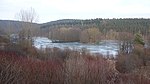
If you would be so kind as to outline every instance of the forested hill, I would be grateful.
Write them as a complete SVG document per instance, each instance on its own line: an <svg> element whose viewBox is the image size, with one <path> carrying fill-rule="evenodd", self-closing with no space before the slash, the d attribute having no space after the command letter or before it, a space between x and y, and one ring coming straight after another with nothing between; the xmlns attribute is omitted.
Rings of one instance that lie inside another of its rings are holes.
<svg viewBox="0 0 150 84"><path fill-rule="evenodd" d="M45 28L54 27L63 27L61 26L67 27L80 26L80 27L84 25L90 25L97 24L103 20L99 18L96 19L88 19L84 20L78 19L65 19L53 21L41 24L41 28Z"/></svg>
<svg viewBox="0 0 150 84"><path fill-rule="evenodd" d="M65 19L54 21L49 22L41 24L37 24L35 23L33 24L34 28L38 28L38 30L40 26L41 30L41 31L38 32L43 32L43 34L44 34L48 33L49 29L58 28L79 28L83 30L89 28L98 28L102 33L106 33L110 30L113 30L117 32L129 32L134 34L135 33L140 31L142 34L146 34L150 32L150 19L136 18L117 19L104 19L99 18L95 19L88 19L84 20L78 19ZM13 33L20 31L20 30L22 26L25 22L16 21L6 20L0 20L0 32L5 32L7 33L8 31L15 32Z"/></svg>
<svg viewBox="0 0 150 84"><path fill-rule="evenodd" d="M10 31L11 28L11 31L14 31L12 32L20 30L19 28L21 28L21 22L17 21L5 20L0 20L0 31L4 33L8 33L6 32Z"/></svg>
<svg viewBox="0 0 150 84"><path fill-rule="evenodd" d="M20 21L8 20L0 20L0 34L13 33L17 33L22 30L23 27L27 28L26 27L25 25L30 25L30 23ZM40 27L40 25L36 23L32 23L32 30L34 28L35 29L39 29Z"/></svg>
<svg viewBox="0 0 150 84"><path fill-rule="evenodd" d="M63 27L68 28L68 27L79 28L83 29L88 28L98 28L101 30L99 31L105 32L110 31L108 30L112 29L119 32L122 31L130 32L134 33L139 31L143 33L143 34L147 34L145 33L149 32L150 28L150 19L137 18L133 18L119 19L104 19L98 18L96 19L89 19L85 20L75 19L66 19L54 21L42 24L41 23L41 28L44 29L55 28L59 28Z"/></svg>

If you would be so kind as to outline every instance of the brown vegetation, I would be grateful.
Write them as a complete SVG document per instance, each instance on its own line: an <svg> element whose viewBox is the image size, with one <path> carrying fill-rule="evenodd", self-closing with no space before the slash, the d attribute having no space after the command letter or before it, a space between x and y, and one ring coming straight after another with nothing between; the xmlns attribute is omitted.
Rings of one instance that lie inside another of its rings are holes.
<svg viewBox="0 0 150 84"><path fill-rule="evenodd" d="M140 44L138 44L134 45L134 49L130 53L126 53L131 46L132 48L132 42L133 36L131 33L123 32L118 33L114 31L115 32L109 33L111 34L106 34L107 38L112 39L118 38L123 42L122 46L122 50L115 59L107 59L100 55L95 56L91 55L85 51L78 52L67 49L63 50L56 48L47 48L44 52L40 50L37 50L33 47L31 42L29 38L25 39L26 36L22 36L22 38L18 44L14 44L10 43L8 39L2 38L1 42L0 43L5 44L1 50L0 48L0 84L149 84L150 82L150 49L148 48L144 48L144 46ZM50 32L50 35L52 35L52 38L67 41L72 41L79 40L83 42L87 42L94 43L100 40L101 40L102 35L99 30L95 28L82 30L81 29L63 28L59 28L61 29L52 30L55 32ZM81 34L80 36L75 33Z"/></svg>
<svg viewBox="0 0 150 84"><path fill-rule="evenodd" d="M81 30L78 28L61 28L59 29L52 29L49 33L49 37L54 40L66 41L70 42L75 41L79 41L80 36L79 38Z"/></svg>
<svg viewBox="0 0 150 84"><path fill-rule="evenodd" d="M15 83L24 84L75 84L144 84L149 84L150 82L150 70L149 65L143 66L142 60L141 59L138 55L133 53L129 55L119 54L120 55L116 58L116 62L115 60L109 60L99 55L97 56L92 56L92 55L80 52L74 51L67 49L63 51L59 49L55 48L53 49L47 49L47 52L37 52L37 56L33 57L30 57L24 56L19 53L15 51L12 51L0 50L0 83L3 84L17 84ZM146 54L149 55L149 53Z"/></svg>

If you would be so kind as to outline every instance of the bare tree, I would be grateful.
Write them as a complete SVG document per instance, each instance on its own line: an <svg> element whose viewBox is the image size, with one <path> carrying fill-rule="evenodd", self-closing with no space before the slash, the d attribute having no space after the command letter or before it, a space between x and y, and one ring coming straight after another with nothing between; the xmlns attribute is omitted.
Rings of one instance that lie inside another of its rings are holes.
<svg viewBox="0 0 150 84"><path fill-rule="evenodd" d="M39 17L38 16L34 9L32 8L31 8L27 10L20 10L20 12L16 14L16 18L20 21L28 22L32 23L37 22Z"/></svg>
<svg viewBox="0 0 150 84"><path fill-rule="evenodd" d="M20 21L22 21L22 28L20 32L19 31L19 35L20 39L19 44L21 44L21 46L25 49L27 49L27 52L32 46L32 41L33 31L35 31L35 29L33 27L34 24L32 24L38 21L38 16L34 9L32 8L25 10L20 10L20 12L16 14L16 18Z"/></svg>
<svg viewBox="0 0 150 84"><path fill-rule="evenodd" d="M22 28L22 32L23 30L26 35L23 36L25 36L29 39L30 36L31 38L31 33L33 30L33 24L31 23L34 23L38 21L38 16L34 9L32 8L31 8L27 10L20 10L20 12L16 14L16 18L20 21L23 21Z"/></svg>

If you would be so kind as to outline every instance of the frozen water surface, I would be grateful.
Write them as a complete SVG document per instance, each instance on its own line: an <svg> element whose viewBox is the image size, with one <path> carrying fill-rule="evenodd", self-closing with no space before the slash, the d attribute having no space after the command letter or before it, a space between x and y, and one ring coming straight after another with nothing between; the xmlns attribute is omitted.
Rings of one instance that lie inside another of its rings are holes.
<svg viewBox="0 0 150 84"><path fill-rule="evenodd" d="M119 46L119 42L114 40L104 40L102 41L98 44L85 44L77 42L60 43L51 43L53 42L49 39L45 37L35 37L33 38L34 42L34 46L39 49L43 48L43 49L47 47L52 48L56 47L62 49L68 48L71 49L82 50L84 48L88 50L89 52L93 54L93 53L97 53L105 55L110 55L114 56L118 54Z"/></svg>

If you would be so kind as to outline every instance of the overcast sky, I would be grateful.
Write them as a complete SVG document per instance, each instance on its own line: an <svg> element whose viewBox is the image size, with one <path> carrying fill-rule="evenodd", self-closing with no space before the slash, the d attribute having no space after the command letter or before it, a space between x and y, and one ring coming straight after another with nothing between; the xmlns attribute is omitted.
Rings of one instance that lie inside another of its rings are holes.
<svg viewBox="0 0 150 84"><path fill-rule="evenodd" d="M15 16L21 9L30 9L31 7L35 9L35 10L39 16L39 22L37 23L43 23L60 19L85 19L104 18L150 18L150 0L0 0L0 19L5 20L14 20L16 19Z"/></svg>

